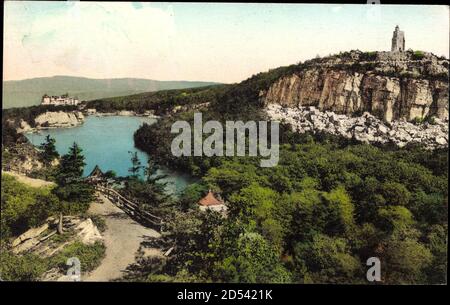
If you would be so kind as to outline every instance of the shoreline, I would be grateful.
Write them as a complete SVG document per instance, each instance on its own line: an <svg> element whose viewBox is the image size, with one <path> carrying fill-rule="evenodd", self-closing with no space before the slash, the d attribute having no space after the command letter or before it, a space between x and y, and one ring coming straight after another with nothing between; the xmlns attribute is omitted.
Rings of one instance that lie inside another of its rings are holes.
<svg viewBox="0 0 450 305"><path fill-rule="evenodd" d="M19 128L16 130L18 133L25 134L39 133L41 131L58 129L62 128L66 129L67 128L75 128L83 125L86 117L106 117L119 116L134 117L154 119L158 120L162 117L151 114L139 114L135 112L131 111L118 111L116 112L103 112L89 113L85 112L83 113L85 118L75 125L71 125L63 126L62 125L56 126L51 126L27 128L23 129Z"/></svg>

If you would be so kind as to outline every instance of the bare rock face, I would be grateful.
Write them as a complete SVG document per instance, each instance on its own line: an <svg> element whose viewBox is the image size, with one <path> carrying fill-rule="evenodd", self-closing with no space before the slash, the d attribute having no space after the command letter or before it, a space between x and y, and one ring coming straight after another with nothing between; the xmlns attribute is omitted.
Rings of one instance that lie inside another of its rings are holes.
<svg viewBox="0 0 450 305"><path fill-rule="evenodd" d="M59 220L53 217L49 217L43 225L39 227L30 229L15 239L12 243L12 249L13 253L18 254L32 252L46 257L51 256L59 252L66 246L76 240L78 240L85 244L93 244L98 241L103 241L103 238L98 229L90 218L84 219L74 216L65 216L63 219L63 224L64 232L70 232L71 238L61 244L52 242L51 237L57 233L56 227Z"/></svg>
<svg viewBox="0 0 450 305"><path fill-rule="evenodd" d="M78 231L77 235L84 244L93 244L97 241L101 241L104 239L103 238L98 229L95 225L90 218L89 218L77 225L76 230Z"/></svg>
<svg viewBox="0 0 450 305"><path fill-rule="evenodd" d="M261 98L264 105L277 104L290 107L307 106L314 106L323 111L331 111L341 114L353 115L368 112L387 122L400 119L412 120L433 115L441 119L448 119L449 98L448 91L448 60L440 59L427 52L421 60L414 59L412 53L395 54L391 55L387 52L376 53L376 58L370 61L364 61L364 53L357 51L352 51L348 57L340 58L331 57L321 60L313 60L297 71L292 74L282 77L272 84L269 89L260 93Z"/></svg>
<svg viewBox="0 0 450 305"><path fill-rule="evenodd" d="M32 127L25 121L23 119L20 121L19 128L17 128L17 132L20 133L25 133L31 131L32 131Z"/></svg>
<svg viewBox="0 0 450 305"><path fill-rule="evenodd" d="M72 112L67 112L60 111L56 112L46 112L37 116L35 119L36 128L39 129L53 128L66 127L72 127L77 126L83 123L85 118L82 112L78 111Z"/></svg>

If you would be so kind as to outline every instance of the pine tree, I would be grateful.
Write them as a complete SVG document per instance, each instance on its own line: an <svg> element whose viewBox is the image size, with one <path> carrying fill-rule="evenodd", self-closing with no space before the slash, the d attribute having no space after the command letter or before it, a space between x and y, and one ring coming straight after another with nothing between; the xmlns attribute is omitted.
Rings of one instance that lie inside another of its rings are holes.
<svg viewBox="0 0 450 305"><path fill-rule="evenodd" d="M85 158L82 154L82 150L75 141L70 148L68 153L62 156L60 166L59 172L58 179L59 184L65 185L66 184L75 181L79 181L81 178L83 173L84 167L86 164L84 161Z"/></svg>
<svg viewBox="0 0 450 305"><path fill-rule="evenodd" d="M47 135L45 139L45 143L44 141L39 147L41 151L41 157L47 165L49 164L55 159L59 157L59 153L57 152L55 144L56 140L48 135Z"/></svg>
<svg viewBox="0 0 450 305"><path fill-rule="evenodd" d="M131 160L132 166L127 170L130 172L132 177L137 178L139 177L140 170L142 169L142 166L137 154L137 152L133 152L129 151L129 153L131 156Z"/></svg>

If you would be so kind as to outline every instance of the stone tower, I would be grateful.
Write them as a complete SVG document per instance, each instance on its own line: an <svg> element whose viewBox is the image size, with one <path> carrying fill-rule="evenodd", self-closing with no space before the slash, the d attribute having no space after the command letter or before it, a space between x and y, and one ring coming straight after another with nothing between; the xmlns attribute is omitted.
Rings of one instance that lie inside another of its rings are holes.
<svg viewBox="0 0 450 305"><path fill-rule="evenodd" d="M399 26L397 25L393 33L392 41L391 52L401 52L405 51L405 36L404 32L399 30Z"/></svg>

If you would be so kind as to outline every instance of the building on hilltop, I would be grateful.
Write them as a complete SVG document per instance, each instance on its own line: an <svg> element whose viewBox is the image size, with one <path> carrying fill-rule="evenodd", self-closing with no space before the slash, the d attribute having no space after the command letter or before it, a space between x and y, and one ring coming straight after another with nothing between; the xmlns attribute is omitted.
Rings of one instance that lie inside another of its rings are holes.
<svg viewBox="0 0 450 305"><path fill-rule="evenodd" d="M64 105L77 105L81 102L76 98L69 97L68 94L63 95L59 96L50 96L46 94L44 94L42 98L41 104L44 105L57 105L55 106Z"/></svg>
<svg viewBox="0 0 450 305"><path fill-rule="evenodd" d="M205 211L208 209L220 212L226 213L227 209L226 205L224 203L220 198L218 199L215 197L211 190L209 190L207 195L201 199L198 202L200 210Z"/></svg>
<svg viewBox="0 0 450 305"><path fill-rule="evenodd" d="M392 39L391 52L404 52L405 50L405 36L404 31L400 31L399 26L397 25L394 30Z"/></svg>

